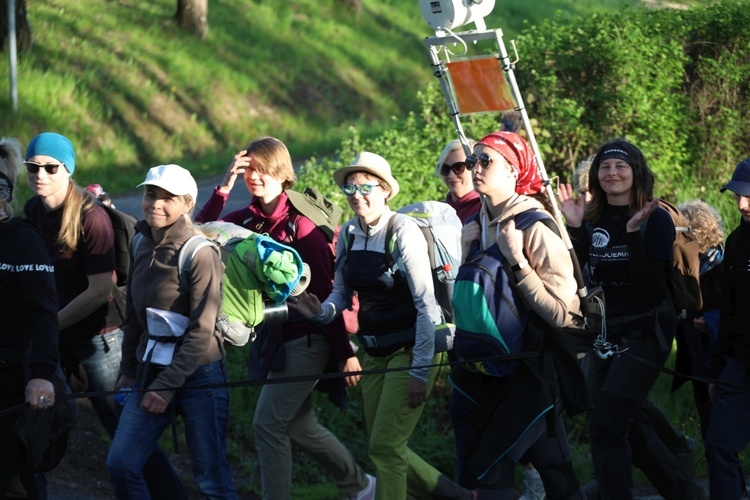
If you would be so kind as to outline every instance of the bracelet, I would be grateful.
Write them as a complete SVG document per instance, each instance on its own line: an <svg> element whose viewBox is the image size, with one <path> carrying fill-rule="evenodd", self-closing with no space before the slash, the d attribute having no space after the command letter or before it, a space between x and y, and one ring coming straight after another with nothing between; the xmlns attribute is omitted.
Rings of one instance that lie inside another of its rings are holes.
<svg viewBox="0 0 750 500"><path fill-rule="evenodd" d="M528 266L528 262L529 261L525 260L510 266L510 268L513 272L517 272L523 269Z"/></svg>

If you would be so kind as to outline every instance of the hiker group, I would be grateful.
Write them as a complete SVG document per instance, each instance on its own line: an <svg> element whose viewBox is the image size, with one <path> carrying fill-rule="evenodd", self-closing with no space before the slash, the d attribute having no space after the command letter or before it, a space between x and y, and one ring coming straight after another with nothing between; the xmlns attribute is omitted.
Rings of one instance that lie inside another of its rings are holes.
<svg viewBox="0 0 750 500"><path fill-rule="evenodd" d="M750 290L750 158L740 162L723 190L732 191L742 220L724 242L722 221L714 208L696 199L676 207L654 197L655 178L639 148L624 139L607 140L578 170L575 185L561 184L556 200L548 198L532 148L518 132L502 130L475 141L448 143L434 168L449 190L445 199L420 202L398 209L398 168L380 154L363 151L334 172L332 180L344 194L354 217L341 223L339 210L316 189L296 192L292 159L283 141L260 136L234 155L223 179L195 215L199 189L189 170L171 163L147 170L138 222L109 205L100 185L79 188L73 179L77 157L72 143L59 133L45 132L32 139L23 153L16 139L0 140L0 436L0 493L47 498L45 474L61 461L78 410L70 393L85 392L111 441L106 463L117 498L188 498L188 493L158 442L161 435L181 417L195 481L203 497L240 498L227 452L230 388L225 344L243 346L250 351L249 376L263 383L252 420L264 499L292 498L293 445L312 456L346 499L515 499L515 465L523 466L524 498L633 499L633 465L642 470L662 496L669 499L738 499L747 496L739 454L749 442L750 346L742 305ZM676 341L678 347L674 387L691 380L708 462L709 493L693 477L695 442L674 426L648 396ZM447 366L452 389L449 412L455 440L456 476L443 474L408 445L441 368ZM370 464L359 464L342 440L318 421L311 391L324 389L332 403L346 410L348 388L360 384ZM575 474L564 413L585 415L595 475L584 485ZM238 178L252 195L245 209L221 214ZM12 203L23 168L33 195L16 214Z"/></svg>

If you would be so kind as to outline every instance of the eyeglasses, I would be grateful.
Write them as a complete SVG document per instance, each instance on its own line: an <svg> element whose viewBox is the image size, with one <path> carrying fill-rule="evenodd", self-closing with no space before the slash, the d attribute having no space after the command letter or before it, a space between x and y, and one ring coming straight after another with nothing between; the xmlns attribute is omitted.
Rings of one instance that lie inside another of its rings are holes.
<svg viewBox="0 0 750 500"><path fill-rule="evenodd" d="M358 190L362 196L366 196L370 194L375 187L382 186L379 184L363 184L359 185L351 184L345 184L340 187L346 196L353 196Z"/></svg>
<svg viewBox="0 0 750 500"><path fill-rule="evenodd" d="M476 168L478 162L482 169L487 169L493 160L493 159L489 157L485 152L478 157L471 155L467 157L466 162L466 166L472 170Z"/></svg>
<svg viewBox="0 0 750 500"><path fill-rule="evenodd" d="M56 164L41 164L34 162L29 161L25 161L24 164L28 173L37 174L42 167L49 175L53 175L57 173L60 166L64 166L64 163Z"/></svg>
<svg viewBox="0 0 750 500"><path fill-rule="evenodd" d="M451 170L452 170L456 176L462 175L466 168L467 164L463 161L453 163L453 165L443 164L440 170L440 174L443 176L448 176Z"/></svg>

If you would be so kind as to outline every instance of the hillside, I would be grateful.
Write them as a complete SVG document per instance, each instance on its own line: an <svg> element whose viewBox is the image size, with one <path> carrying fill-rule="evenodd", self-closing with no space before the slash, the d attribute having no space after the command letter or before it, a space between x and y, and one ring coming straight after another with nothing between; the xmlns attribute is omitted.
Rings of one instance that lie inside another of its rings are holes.
<svg viewBox="0 0 750 500"><path fill-rule="evenodd" d="M285 140L296 158L332 152L353 124L364 134L378 134L393 116L404 116L416 107L416 93L432 79L429 58L421 40L432 33L419 12L418 1L365 0L359 16L344 10L336 0L298 0L291 2L250 1L209 2L209 36L204 42L177 27L173 19L175 0L118 0L42 0L28 3L34 41L31 51L20 56L18 72L19 112L0 115L2 133L27 141L41 130L58 130L71 138L77 147L80 165L76 177L80 183L101 182L113 193L129 189L147 166L173 161L187 166L200 178L216 172L232 152L260 134L273 134ZM635 0L550 0L528 3L498 0L486 24L503 29L508 39L521 31L526 22L533 24L554 15L579 16L635 4ZM0 69L0 106L10 111L8 64Z"/></svg>

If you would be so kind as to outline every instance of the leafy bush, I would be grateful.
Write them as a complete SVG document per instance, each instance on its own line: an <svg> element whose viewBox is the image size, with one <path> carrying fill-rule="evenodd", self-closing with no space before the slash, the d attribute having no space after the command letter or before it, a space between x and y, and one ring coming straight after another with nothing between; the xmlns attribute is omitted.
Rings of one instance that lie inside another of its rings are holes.
<svg viewBox="0 0 750 500"><path fill-rule="evenodd" d="M678 201L700 197L719 208L726 220L736 221L729 197L719 197L718 186L729 178L735 165L747 155L746 138L750 130L750 85L746 76L750 70L750 42L745 33L750 14L743 2L732 0L686 11L625 9L616 16L595 15L575 23L558 19L528 29L519 39L519 47L524 55L518 77L527 94L528 111L540 124L538 134L548 170L565 175L573 171L577 162L592 154L600 143L612 137L626 137L642 149L657 177L657 194Z"/></svg>

